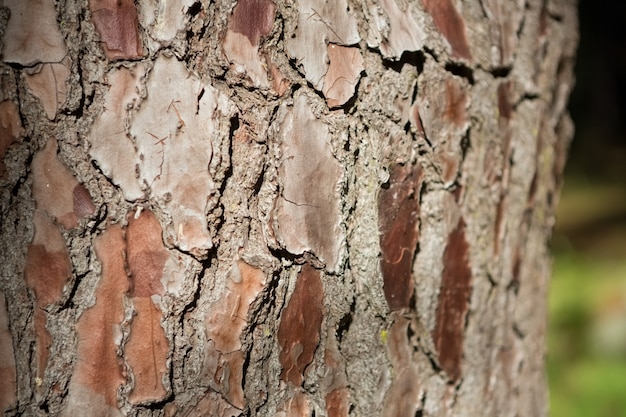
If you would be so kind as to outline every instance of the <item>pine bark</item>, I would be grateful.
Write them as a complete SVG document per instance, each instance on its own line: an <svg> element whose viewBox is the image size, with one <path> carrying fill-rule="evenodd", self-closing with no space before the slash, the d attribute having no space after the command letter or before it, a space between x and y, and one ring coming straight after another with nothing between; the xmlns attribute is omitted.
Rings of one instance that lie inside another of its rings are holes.
<svg viewBox="0 0 626 417"><path fill-rule="evenodd" d="M5 0L0 9L1 68L0 127L0 407L5 415L112 416L544 416L549 412L545 371L546 294L550 273L549 242L569 139L574 129L566 109L577 40L576 4L565 0L335 0L246 0L217 2L190 0Z"/></svg>

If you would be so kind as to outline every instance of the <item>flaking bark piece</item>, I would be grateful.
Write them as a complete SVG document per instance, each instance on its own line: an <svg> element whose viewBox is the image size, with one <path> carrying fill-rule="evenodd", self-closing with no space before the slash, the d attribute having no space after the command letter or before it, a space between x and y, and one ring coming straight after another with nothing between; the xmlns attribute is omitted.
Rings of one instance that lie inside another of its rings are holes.
<svg viewBox="0 0 626 417"><path fill-rule="evenodd" d="M211 308L206 321L208 337L214 341L216 349L222 353L234 352L241 349L240 335L247 324L247 318L249 307L263 287L264 277L263 272L240 260L233 265L225 294Z"/></svg>
<svg viewBox="0 0 626 417"><path fill-rule="evenodd" d="M123 59L135 59L143 56L143 49L138 30L138 20L137 11L133 0L89 0L89 5L92 17L92 21L102 39L104 51L108 59L112 60Z"/></svg>
<svg viewBox="0 0 626 417"><path fill-rule="evenodd" d="M465 31L465 25L463 17L459 14L451 0L421 0L426 12L430 14L436 26L451 46L452 51L452 55L470 61L472 57L469 45Z"/></svg>
<svg viewBox="0 0 626 417"><path fill-rule="evenodd" d="M284 188L276 203L274 233L289 252L296 254L301 254L308 251L313 253L326 264L327 270L336 271L341 257L344 234L341 226L340 211L339 182L342 175L342 167L332 154L331 137L327 125L315 118L304 95L300 95L295 100L293 110L287 111L280 122L280 132L283 156L280 171Z"/></svg>
<svg viewBox="0 0 626 417"><path fill-rule="evenodd" d="M2 58L4 62L15 63L25 66L32 66L38 63L59 63L67 55L67 50L63 36L58 25L57 14L53 0L4 0L4 6L9 8L10 16L3 39L4 45L2 52Z"/></svg>
<svg viewBox="0 0 626 417"><path fill-rule="evenodd" d="M42 63L32 68L24 69L24 77L29 88L32 92L41 102L48 119L55 120L58 109L66 102L68 86L67 82L71 73L70 68L72 64L68 55L59 63Z"/></svg>
<svg viewBox="0 0 626 417"><path fill-rule="evenodd" d="M414 285L412 273L413 263L419 237L418 227L419 215L419 196L422 178L422 170L420 165L413 165L403 166L398 164L391 167L388 187L380 190L378 200L378 206L380 241L382 255L381 266L384 284L383 289L388 306L392 311L410 307L410 302L414 292Z"/></svg>
<svg viewBox="0 0 626 417"><path fill-rule="evenodd" d="M456 381L461 377L461 363L463 355L463 345L465 326L465 318L469 308L472 275L469 263L469 245L465 236L465 222L461 217L455 228L449 235L443 258L444 269L443 271L437 311L436 325L432 335L436 347L439 355L439 363L451 380Z"/></svg>
<svg viewBox="0 0 626 417"><path fill-rule="evenodd" d="M118 224L107 227L104 233L95 239L94 248L96 256L102 266L100 279L95 290L95 304L82 313L76 325L76 330L78 342L77 353L78 360L70 384L67 406L63 414L67 416L81 415L88 406L92 415L114 416L121 415L117 401L118 389L127 381L121 358L116 354L122 339L121 323L124 319L123 297L128 290L129 284L124 265L124 255L126 244L122 229Z"/></svg>
<svg viewBox="0 0 626 417"><path fill-rule="evenodd" d="M312 361L320 339L321 324L323 317L323 290L319 271L306 263L298 275L294 290L288 303L281 316L277 337L281 348L279 358L282 368L281 379L298 387L302 385L306 368Z"/></svg>
<svg viewBox="0 0 626 417"><path fill-rule="evenodd" d="M7 175L6 167L4 163L4 159L6 152L11 145L20 139L22 132L22 126L17 106L12 102L8 100L0 101L0 179L4 179Z"/></svg>
<svg viewBox="0 0 626 417"><path fill-rule="evenodd" d="M35 155L32 162L33 184L33 195L37 208L44 210L54 219L67 229L76 228L80 219L95 212L95 207L86 188L75 179L72 173L57 157L57 143L55 138L49 138L44 148Z"/></svg>
<svg viewBox="0 0 626 417"><path fill-rule="evenodd" d="M348 388L344 387L345 388L339 388L327 394L325 398L326 404L326 411L328 417L348 417L349 413L350 404L349 399L349 392Z"/></svg>
<svg viewBox="0 0 626 417"><path fill-rule="evenodd" d="M63 237L59 229L42 209L36 209L33 216L34 238L28 248L25 270L25 282L35 292L36 304L39 308L43 308L57 301L61 298L64 286L72 274L70 261Z"/></svg>
<svg viewBox="0 0 626 417"><path fill-rule="evenodd" d="M130 201L134 201L142 197L143 193L137 172L140 161L132 141L128 135L125 126L129 117L129 108L134 107L140 98L140 80L145 74L145 65L137 64L130 68L122 67L114 68L107 73L105 80L110 87L104 96L104 106L102 112L98 114L89 133L88 140L91 145L89 153L98 164L103 173L121 188L125 198Z"/></svg>
<svg viewBox="0 0 626 417"><path fill-rule="evenodd" d="M9 327L9 319L5 295L0 291L0 412L1 412L15 405L17 401L17 380L16 365L13 347L13 339Z"/></svg>
<svg viewBox="0 0 626 417"><path fill-rule="evenodd" d="M135 140L141 161L139 172L141 179L150 190L151 197L161 200L172 216L174 244L184 251L201 257L212 247L206 216L210 197L218 191L209 170L213 152L214 136L222 135L223 124L228 125L228 117L232 109L227 99L211 86L205 85L196 77L189 73L184 64L172 57L159 56L156 61L147 83L147 97L131 121L130 133Z"/></svg>
<svg viewBox="0 0 626 417"><path fill-rule="evenodd" d="M357 21L348 11L346 0L327 1L323 0L303 0L298 2L298 19L295 31L291 37L287 37L286 48L289 56L297 61L306 79L320 92L323 87L323 78L328 69L327 42L331 42L338 45L355 45L361 40L357 28Z"/></svg>
<svg viewBox="0 0 626 417"><path fill-rule="evenodd" d="M131 213L127 230L127 262L131 277L130 294L136 314L133 318L130 328L130 335L125 347L125 357L134 377L134 385L129 397L130 402L134 404L161 401L167 396L168 392L162 381L165 374L169 372L167 362L169 351L169 341L161 324L163 314L159 306L155 304L164 291L161 281L169 254L162 241L162 231L159 221L152 212L145 210L136 218Z"/></svg>
<svg viewBox="0 0 626 417"><path fill-rule="evenodd" d="M323 87L323 93L326 98L328 106L332 108L340 106L346 103L354 94L361 73L364 69L362 56L358 48L345 47L333 44L329 44L327 49L330 62L328 70L324 78Z"/></svg>
<svg viewBox="0 0 626 417"><path fill-rule="evenodd" d="M410 10L401 10L395 0L381 0L381 6L387 17L387 23L380 19L375 19L377 26L377 31L386 34L378 46L385 58L400 59L402 55L405 51L417 51L423 49L425 38L425 34L422 28L424 23L417 21Z"/></svg>
<svg viewBox="0 0 626 417"><path fill-rule="evenodd" d="M262 88L268 88L269 83L266 70L259 54L259 48L260 40L271 32L274 22L276 6L272 0L242 0L237 3L230 19L228 30L222 45L226 56L233 65L236 72L244 72L249 76L255 86Z"/></svg>
<svg viewBox="0 0 626 417"><path fill-rule="evenodd" d="M387 348L388 355L394 370L394 375L393 380L385 396L383 410L383 417L396 417L415 416L420 403L419 398L421 393L420 386L421 375L417 365L412 356L413 350L407 336L408 330L410 323L409 319L401 316L395 316L394 322L389 330Z"/></svg>
<svg viewBox="0 0 626 417"><path fill-rule="evenodd" d="M292 397L286 400L279 411L277 412L275 417L307 417L311 416L311 402L307 395L303 392L297 390Z"/></svg>
<svg viewBox="0 0 626 417"><path fill-rule="evenodd" d="M447 74L437 67L434 63L427 61L424 69L433 76L426 82L420 82L419 88L421 92L413 106L411 113L411 122L417 127L421 126L425 136L433 146L439 173L444 184L448 186L454 183L458 175L462 160L463 152L461 146L461 142L469 127L470 123L467 111L470 105L470 99L467 82L458 77ZM430 73L434 70L440 74Z"/></svg>
<svg viewBox="0 0 626 417"><path fill-rule="evenodd" d="M37 372L38 377L43 377L48 360L51 343L51 336L46 327L47 315L44 308L55 302L59 301L63 293L64 287L71 275L71 265L65 242L58 227L54 224L45 211L36 208L33 215L34 238L27 250L24 278L28 287L35 293L35 302L34 323L36 344Z"/></svg>
<svg viewBox="0 0 626 417"><path fill-rule="evenodd" d="M217 382L219 389L230 403L242 410L245 406L243 387L243 366L245 358L242 351L240 337L247 324L248 312L251 304L263 288L264 280L264 275L262 271L249 265L240 259L232 266L229 276L225 293L211 308L207 315L206 321L207 337L212 343L207 344L205 350L205 371L211 379Z"/></svg>

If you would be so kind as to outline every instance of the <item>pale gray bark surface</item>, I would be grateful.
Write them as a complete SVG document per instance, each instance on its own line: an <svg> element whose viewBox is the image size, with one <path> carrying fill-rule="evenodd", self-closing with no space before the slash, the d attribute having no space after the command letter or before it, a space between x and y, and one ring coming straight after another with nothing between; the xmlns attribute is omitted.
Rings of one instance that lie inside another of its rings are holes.
<svg viewBox="0 0 626 417"><path fill-rule="evenodd" d="M164 0L5 0L0 12L2 59L0 77L0 407L6 415L181 416L543 416L549 412L545 371L546 293L550 274L549 241L566 150L574 128L566 110L577 40L576 4L565 0L381 0L224 1Z"/></svg>

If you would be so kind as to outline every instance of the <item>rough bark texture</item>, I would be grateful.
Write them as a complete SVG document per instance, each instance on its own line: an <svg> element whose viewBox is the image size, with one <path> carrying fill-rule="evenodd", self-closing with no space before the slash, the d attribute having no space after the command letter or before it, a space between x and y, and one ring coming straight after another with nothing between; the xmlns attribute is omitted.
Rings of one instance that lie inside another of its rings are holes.
<svg viewBox="0 0 626 417"><path fill-rule="evenodd" d="M0 406L6 415L181 416L546 416L547 396L544 369L545 301L550 269L548 244L572 124L566 110L577 38L575 3L564 0L296 0L197 1L193 0L5 0L0 8L0 229Z"/></svg>

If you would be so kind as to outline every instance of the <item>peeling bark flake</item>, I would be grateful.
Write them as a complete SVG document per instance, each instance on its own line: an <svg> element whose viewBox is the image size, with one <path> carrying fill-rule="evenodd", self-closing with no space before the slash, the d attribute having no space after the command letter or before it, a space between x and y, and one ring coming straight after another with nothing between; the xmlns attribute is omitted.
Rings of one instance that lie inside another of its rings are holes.
<svg viewBox="0 0 626 417"><path fill-rule="evenodd" d="M57 21L57 13L54 0L5 0L3 5L10 10L10 16L3 39L4 45L2 52L2 62L16 63L28 67L33 66L38 63L58 63L65 57L68 51Z"/></svg>
<svg viewBox="0 0 626 417"><path fill-rule="evenodd" d="M135 115L131 118L129 132L134 139L140 161L139 176L152 197L161 201L172 217L172 224L166 225L175 245L184 251L199 257L205 256L212 244L206 213L216 201L210 198L218 191L209 169L213 155L214 141L219 143L221 135L227 135L230 116L233 110L228 99L212 86L203 84L200 79L189 73L185 65L174 57L158 56L146 84L147 97ZM134 172L134 167L126 167L126 171Z"/></svg>
<svg viewBox="0 0 626 417"><path fill-rule="evenodd" d="M143 49L138 30L138 19L136 7L133 0L89 0L89 6L91 11L93 23L101 37L104 44L104 50L107 57L112 60L123 59L135 59L143 56Z"/></svg>
<svg viewBox="0 0 626 417"><path fill-rule="evenodd" d="M261 38L269 34L273 27L276 8L275 3L271 0L240 0L235 7L231 20L231 29L235 32L243 34L249 41L251 45L258 46Z"/></svg>
<svg viewBox="0 0 626 417"><path fill-rule="evenodd" d="M55 119L57 111L66 102L68 87L68 80L71 74L71 61L68 55L59 63L42 63L32 68L25 68L23 71L26 83L32 92L41 102L47 117L51 120Z"/></svg>
<svg viewBox="0 0 626 417"><path fill-rule="evenodd" d="M167 361L169 350L169 341L161 324L163 314L160 307L156 305L152 297L163 294L162 278L165 264L169 255L162 242L160 223L153 213L144 210L137 219L131 217L127 231L127 256L131 279L130 293L136 313L131 323L129 339L125 347L125 356L134 376L134 386L129 398L132 404L158 401L166 398L167 390L162 381L163 376L168 372Z"/></svg>
<svg viewBox="0 0 626 417"><path fill-rule="evenodd" d="M305 393L298 391L290 398L284 403L282 409L277 413L275 417L311 417L311 408L310 401L308 397Z"/></svg>
<svg viewBox="0 0 626 417"><path fill-rule="evenodd" d="M468 98L463 84L460 83L451 78L446 78L446 99L445 118L457 126L460 127L464 126L467 122L466 110L468 106Z"/></svg>
<svg viewBox="0 0 626 417"><path fill-rule="evenodd" d="M35 155L32 162L33 186L33 195L37 208L44 210L54 219L67 229L77 228L80 219L95 212L95 208L87 191L74 177L72 173L57 157L57 141L53 138L49 138L44 148ZM80 190L77 196L77 186Z"/></svg>
<svg viewBox="0 0 626 417"><path fill-rule="evenodd" d="M236 71L245 72L256 86L265 88L269 86L266 67L259 57L259 45L262 38L271 32L273 26L276 6L272 0L240 0L234 9L226 36L223 42L224 53L234 65Z"/></svg>
<svg viewBox="0 0 626 417"><path fill-rule="evenodd" d="M130 335L125 347L125 357L132 373L134 382L132 390L129 396L129 401L133 404L146 403L160 401L167 397L168 392L163 383L163 378L169 371L167 364L167 359L169 351L169 342L160 323L163 314L160 308L156 306L150 297L133 297L132 299L136 314L133 318L130 329Z"/></svg>
<svg viewBox="0 0 626 417"><path fill-rule="evenodd" d="M162 278L165 264L169 257L169 252L164 246L162 239L162 230L159 221L151 211L143 210L138 218L134 218L133 214L129 214L129 223L127 231L127 253L128 265L131 275L131 284L130 293L131 297L149 297L163 294Z"/></svg>
<svg viewBox="0 0 626 417"><path fill-rule="evenodd" d="M43 210L36 209L34 213L33 221L34 233L34 238L28 249L24 274L26 284L35 292L36 303L39 308L43 308L57 301L61 298L64 286L71 276L71 266L69 257L62 234L58 228Z"/></svg>
<svg viewBox="0 0 626 417"><path fill-rule="evenodd" d="M281 379L291 383L298 387L302 385L306 368L312 361L319 342L323 314L322 310L323 304L323 291L319 272L307 263L299 273L293 293L281 317L277 337L281 348L279 358L282 368Z"/></svg>
<svg viewBox="0 0 626 417"><path fill-rule="evenodd" d="M251 304L263 288L264 276L262 271L249 265L243 261L239 260L232 266L226 292L216 303L212 305L206 319L207 338L211 341L205 345L205 357L204 370L208 377L214 380L230 403L242 410L245 406L243 387L243 367L245 358L240 338L247 324L248 312Z"/></svg>
<svg viewBox="0 0 626 417"><path fill-rule="evenodd" d="M119 415L117 400L118 390L126 381L126 376L122 361L116 353L122 338L121 324L124 319L124 295L128 290L129 284L125 269L124 256L126 245L122 228L118 225L111 225L94 242L94 248L97 258L102 266L100 279L95 290L95 304L82 313L76 325L76 330L78 341L76 367L70 383L69 393L65 415L75 415L84 413L84 406L88 405L92 415Z"/></svg>
<svg viewBox="0 0 626 417"><path fill-rule="evenodd" d="M468 255L469 246L465 236L465 221L461 218L455 228L448 237L448 242L443 257L444 268L442 278L436 316L436 325L433 333L433 337L439 356L439 363L451 380L458 380L461 376L461 362L463 355L463 342L465 326L465 319L469 306L469 299L471 292L471 272Z"/></svg>
<svg viewBox="0 0 626 417"><path fill-rule="evenodd" d="M89 151L91 156L98 164L103 173L112 180L115 185L119 186L127 200L134 201L142 197L143 193L137 174L138 166L140 162L133 143L127 132L126 124L128 123L128 109L134 107L140 99L140 80L145 74L145 64L137 64L130 68L123 67L111 69L106 75L105 81L110 86L104 97L104 108L96 117L88 135L88 140L91 145Z"/></svg>
<svg viewBox="0 0 626 417"><path fill-rule="evenodd" d="M259 293L263 287L264 276L262 271L240 260L234 264L231 270L231 274L237 274L239 282L229 281L226 293L211 310L207 319L207 330L210 339L214 341L216 349L224 354L241 349L240 335L247 324L246 320L250 305Z"/></svg>
<svg viewBox="0 0 626 417"><path fill-rule="evenodd" d="M391 310L398 310L404 308L409 308L414 288L412 273L413 261L419 237L418 229L419 209L419 195L422 177L422 170L420 165L404 166L397 164L390 169L389 187L380 190L378 200L378 207L380 238L382 257L381 267L384 283L383 288L386 300Z"/></svg>
<svg viewBox="0 0 626 417"><path fill-rule="evenodd" d="M321 91L323 87L322 80L328 69L327 43L329 42L339 45L356 45L360 40L356 18L349 12L346 0L337 0L330 2L323 0L303 0L298 2L298 19L295 31L290 37L286 37L286 49L289 56L297 61L302 72L307 80L313 85L316 90Z"/></svg>
<svg viewBox="0 0 626 417"><path fill-rule="evenodd" d="M354 94L361 73L364 69L362 56L358 48L346 47L329 43L327 50L330 62L328 70L324 78L323 85L323 93L326 98L328 106L332 108L340 106L346 103Z"/></svg>
<svg viewBox="0 0 626 417"><path fill-rule="evenodd" d="M350 405L349 400L349 392L348 388L339 388L327 394L325 398L326 402L326 411L328 417L347 417L349 414L349 409Z"/></svg>
<svg viewBox="0 0 626 417"><path fill-rule="evenodd" d="M421 391L420 383L421 379L419 370L413 358L413 349L408 338L407 333L411 324L408 318L400 316L395 316L394 322L389 330L389 336L387 346L387 352L393 368L393 380L385 396L382 417L398 417L415 416L420 404L419 400Z"/></svg>
<svg viewBox="0 0 626 417"><path fill-rule="evenodd" d="M456 9L451 0L421 0L425 9L431 16L435 24L451 46L453 55L468 61L472 59L470 49L465 31L465 26L463 18Z"/></svg>
<svg viewBox="0 0 626 417"><path fill-rule="evenodd" d="M389 58L400 59L402 55L405 51L417 51L422 49L424 45L425 34L421 26L417 23L410 10L401 10L395 0L381 0L381 6L388 17L389 23L388 32L385 39L380 43L380 49L384 57ZM384 29L380 26L379 30Z"/></svg>
<svg viewBox="0 0 626 417"><path fill-rule="evenodd" d="M327 124L315 118L304 95L300 95L295 100L293 111L286 110L282 118L280 132L282 142L283 158L279 172L284 188L276 203L274 233L289 252L299 254L310 251L322 261L331 272L337 270L341 257L344 238L340 217L340 198L337 191L342 172L341 166L332 154L331 137Z"/></svg>

